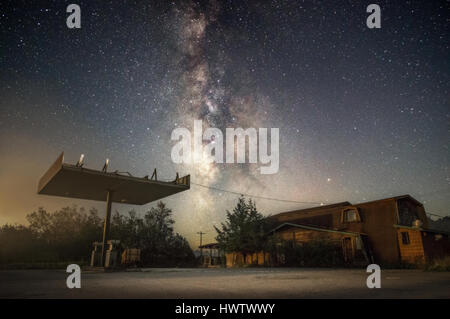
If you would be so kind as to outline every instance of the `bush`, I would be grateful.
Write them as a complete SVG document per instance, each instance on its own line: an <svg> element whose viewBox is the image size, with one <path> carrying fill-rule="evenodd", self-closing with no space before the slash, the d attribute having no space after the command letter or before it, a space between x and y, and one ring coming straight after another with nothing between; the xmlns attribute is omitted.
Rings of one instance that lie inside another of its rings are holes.
<svg viewBox="0 0 450 319"><path fill-rule="evenodd" d="M20 269L29 268L65 268L72 260L77 260L84 264L89 262L93 242L102 240L103 222L94 208L88 212L81 208L74 206L64 208L53 213L49 213L42 208L26 217L30 226L16 225L5 225L0 227L0 268L15 268ZM174 222L171 216L171 210L166 207L164 203L159 202L156 208L152 208L141 218L132 211L126 217L116 212L112 218L110 238L120 240L124 247L141 248L141 266L191 266L196 264L195 256L186 239L172 230Z"/></svg>
<svg viewBox="0 0 450 319"><path fill-rule="evenodd" d="M314 241L303 243L294 243L291 241L282 241L276 254L282 259L278 261L284 266L294 266L317 267L324 267L344 265L344 261L341 248L330 242L324 241Z"/></svg>
<svg viewBox="0 0 450 319"><path fill-rule="evenodd" d="M425 265L425 270L432 271L450 271L450 256L447 256L442 258L436 259L430 262Z"/></svg>

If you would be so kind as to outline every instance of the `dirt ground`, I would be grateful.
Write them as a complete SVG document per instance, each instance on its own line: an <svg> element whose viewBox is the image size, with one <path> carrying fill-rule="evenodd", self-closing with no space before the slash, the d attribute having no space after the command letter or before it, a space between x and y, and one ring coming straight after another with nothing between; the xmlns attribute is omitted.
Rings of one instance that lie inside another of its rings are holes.
<svg viewBox="0 0 450 319"><path fill-rule="evenodd" d="M130 271L116 272L81 271L81 289L69 289L66 285L67 273L63 270L14 270L0 271L0 298L450 298L450 272L426 272L419 270L381 270L381 289L369 289L366 285L366 280L369 274L363 269L328 269L276 268L218 269L196 269L155 268Z"/></svg>

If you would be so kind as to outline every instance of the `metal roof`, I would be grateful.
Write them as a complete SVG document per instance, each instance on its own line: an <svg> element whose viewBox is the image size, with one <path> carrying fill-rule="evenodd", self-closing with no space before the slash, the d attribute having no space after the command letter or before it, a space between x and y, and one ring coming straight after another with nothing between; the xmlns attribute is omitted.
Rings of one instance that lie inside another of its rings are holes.
<svg viewBox="0 0 450 319"><path fill-rule="evenodd" d="M276 227L268 233L275 232L281 228L286 227L286 226L300 228L310 230L328 232L339 233L347 235L351 235L355 236L362 235L366 235L363 233L355 232L343 231L325 228L321 228L319 227L306 225L289 223L290 222L286 222Z"/></svg>
<svg viewBox="0 0 450 319"><path fill-rule="evenodd" d="M404 194L406 195L401 195L372 201L353 204L347 201L326 205L300 209L284 212L278 213L274 215L268 216L268 219L278 219L281 217L292 215L301 214L302 218L309 213L313 213L327 211L329 210L343 208L347 206L350 207L354 207L361 206L369 204L369 205L377 202L386 201L397 200L407 198L409 199L418 205L422 206L424 205L408 194Z"/></svg>
<svg viewBox="0 0 450 319"><path fill-rule="evenodd" d="M424 232L428 232L440 234L450 235L450 232L444 230L425 228L419 227L409 226L394 224L393 227L396 228L406 229L410 230L414 230Z"/></svg>
<svg viewBox="0 0 450 319"><path fill-rule="evenodd" d="M299 213L305 214L306 217L306 213L310 213L326 211L332 209L337 209L348 206L351 206L351 203L347 201L343 202L342 202L326 205L318 206L307 208L305 208L278 213L277 214L268 216L268 219L277 219L284 216L295 215Z"/></svg>
<svg viewBox="0 0 450 319"><path fill-rule="evenodd" d="M419 206L423 206L423 204L408 194L403 194L405 195L402 195L376 200L365 202L358 203L353 205L353 206L357 206L375 203L375 202L388 201L394 200L397 201L397 200L406 198L409 199Z"/></svg>
<svg viewBox="0 0 450 319"><path fill-rule="evenodd" d="M199 248L206 248L215 249L219 248L219 244L217 243L208 243L210 244L206 244L199 246L197 247Z"/></svg>
<svg viewBox="0 0 450 319"><path fill-rule="evenodd" d="M107 172L84 168L76 165L67 164L63 163L64 157L64 153L62 153L55 162L41 178L38 185L38 194L66 197L90 200L105 201L106 197L107 191L112 191L112 202L141 205L190 189L190 174L181 178L177 178L172 182L164 182L150 179L124 175L114 172Z"/></svg>

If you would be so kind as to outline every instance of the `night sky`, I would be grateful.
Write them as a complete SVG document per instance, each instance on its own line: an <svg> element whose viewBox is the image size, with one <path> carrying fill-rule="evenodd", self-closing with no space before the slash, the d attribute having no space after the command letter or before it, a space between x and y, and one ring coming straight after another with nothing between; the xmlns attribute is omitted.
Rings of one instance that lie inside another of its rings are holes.
<svg viewBox="0 0 450 319"><path fill-rule="evenodd" d="M104 203L83 201L36 195L37 181L63 150L66 162L76 163L81 153L85 154L85 167L101 169L106 158L110 158L110 170L128 171L137 176L151 175L155 166L161 179L173 179L176 173L191 174L191 182L223 189L288 200L323 203L346 201L356 203L409 193L424 204L428 213L450 215L450 104L449 3L444 1L248 1L189 2L147 1L58 1L1 1L0 10L0 223L24 223L26 214L43 206L51 211L69 205L99 208L102 215ZM171 132L177 127L192 128L194 119L202 119L206 127L280 128L280 171L275 175L261 175L256 164L211 164L177 165L171 161ZM232 209L237 199L236 195L192 185L190 190L164 200L174 211L175 229L190 240L192 245L198 244L197 231L206 231L205 242L212 241L215 235L213 227L225 219L225 209ZM257 208L266 215L315 205L256 199ZM81 6L81 29L68 29L66 8L71 2ZM381 6L381 29L368 29L366 8L371 2ZM113 205L119 212L127 212L132 206ZM133 208L142 213L153 205Z"/></svg>

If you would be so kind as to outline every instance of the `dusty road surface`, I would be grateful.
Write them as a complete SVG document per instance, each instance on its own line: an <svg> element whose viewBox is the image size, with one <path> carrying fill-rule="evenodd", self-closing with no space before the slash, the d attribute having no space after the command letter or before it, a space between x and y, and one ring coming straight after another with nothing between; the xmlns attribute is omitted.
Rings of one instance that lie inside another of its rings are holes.
<svg viewBox="0 0 450 319"><path fill-rule="evenodd" d="M82 271L80 289L67 289L66 284L67 273L63 270L16 270L0 271L0 298L450 298L450 272L426 272L419 270L382 270L381 289L368 289L366 285L367 274L364 269L301 269L297 268L213 269L153 269L107 273L92 271Z"/></svg>

